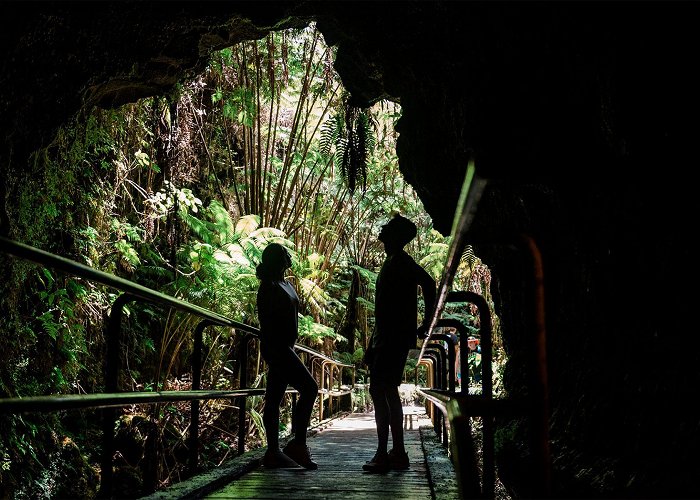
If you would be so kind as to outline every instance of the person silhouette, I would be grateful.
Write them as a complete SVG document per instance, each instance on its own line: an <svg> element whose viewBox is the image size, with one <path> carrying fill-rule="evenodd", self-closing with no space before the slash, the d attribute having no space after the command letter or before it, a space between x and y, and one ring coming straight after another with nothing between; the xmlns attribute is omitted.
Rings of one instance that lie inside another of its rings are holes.
<svg viewBox="0 0 700 500"><path fill-rule="evenodd" d="M417 227L409 219L397 214L381 228L378 238L384 245L386 256L376 281L375 307L375 326L364 360L369 368L369 392L374 406L378 443L375 455L363 465L363 470L370 472L385 472L389 470L405 470L411 465L404 444L403 423L403 410L399 390L409 350L416 347L417 338L425 338L436 299L436 281L404 251L403 247L417 235ZM425 305L425 314L421 325L416 329L418 315L417 302L419 285L421 289ZM393 448L387 452L390 429Z"/></svg>
<svg viewBox="0 0 700 500"><path fill-rule="evenodd" d="M260 329L260 344L261 354L268 366L263 420L267 441L267 448L262 461L263 465L268 468L296 468L317 469L318 465L311 458L311 454L306 443L306 435L314 403L318 394L318 385L314 378L293 349L298 336L298 312L299 300L294 288L284 277L284 271L291 267L291 257L286 248L278 243L271 243L263 250L261 263L256 267L256 274L260 281L257 296L257 306ZM279 430L280 406L288 385L298 390L299 396L293 416L294 438L281 450L279 444Z"/></svg>

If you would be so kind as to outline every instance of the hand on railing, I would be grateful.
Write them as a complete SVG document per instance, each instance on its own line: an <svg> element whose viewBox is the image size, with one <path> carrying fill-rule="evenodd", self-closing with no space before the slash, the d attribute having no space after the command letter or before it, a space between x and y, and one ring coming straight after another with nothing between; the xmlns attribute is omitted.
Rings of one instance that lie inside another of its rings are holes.
<svg viewBox="0 0 700 500"><path fill-rule="evenodd" d="M428 338L429 329L429 325L423 324L417 328L417 338L421 340Z"/></svg>

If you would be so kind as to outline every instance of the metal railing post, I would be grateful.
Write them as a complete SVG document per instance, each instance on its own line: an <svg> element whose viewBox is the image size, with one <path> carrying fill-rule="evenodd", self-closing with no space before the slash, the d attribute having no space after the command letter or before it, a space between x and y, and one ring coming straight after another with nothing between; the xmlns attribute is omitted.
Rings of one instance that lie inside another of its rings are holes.
<svg viewBox="0 0 700 500"><path fill-rule="evenodd" d="M436 334L435 333L431 335L431 340L436 341L444 341L447 345L447 371L446 369L447 382L446 387L450 392L454 392L456 388L456 383L455 362L456 358L455 345L455 339L449 335L444 333ZM439 320L436 326L438 327L447 326L449 327L454 326L450 323L453 321L459 323L457 320Z"/></svg>
<svg viewBox="0 0 700 500"><path fill-rule="evenodd" d="M445 390L449 390L449 373L448 375L449 367L449 357L445 347L441 343L432 341L434 340L431 336L431 342L427 344L427 349L432 349L438 354L439 362L438 370L440 389Z"/></svg>
<svg viewBox="0 0 700 500"><path fill-rule="evenodd" d="M447 384L447 376L445 366L447 362L447 354L444 347L440 344L431 342L427 344L425 352L429 354L433 354L438 361L436 364L437 375L439 376L439 381L438 385L440 390L445 391ZM446 448L449 444L448 424L446 416L442 412L438 412L438 420L440 428L440 435L442 439L442 443Z"/></svg>
<svg viewBox="0 0 700 500"><path fill-rule="evenodd" d="M189 440L189 475L195 475L198 465L199 443L199 434L200 400L193 400L190 405L191 409ZM192 390L199 390L201 386L202 352L203 342L203 332L206 327L211 325L210 321L205 319L199 322L195 329L193 342L192 365Z"/></svg>
<svg viewBox="0 0 700 500"><path fill-rule="evenodd" d="M433 387L440 385L439 378L437 375L439 371L439 361L434 351L426 349L422 357L430 361L430 366L432 374L433 383ZM443 426L442 422L443 416L440 411L433 411L432 419L433 421L433 428L438 438L442 440L442 430ZM437 388L441 390L441 387Z"/></svg>
<svg viewBox="0 0 700 500"><path fill-rule="evenodd" d="M479 332L482 345L482 393L481 398L486 404L485 408L489 408L488 403L493 402L493 375L492 360L493 356L492 341L492 331L490 311L484 297L474 292L464 291L453 291L449 293L450 302L468 302L477 306L480 326ZM495 426L493 413L482 415L483 455L483 494L490 499L494 496L495 488L495 461L494 438ZM468 350L467 340L464 335L460 337L460 347L461 355ZM464 386L461 392L465 393Z"/></svg>
<svg viewBox="0 0 700 500"><path fill-rule="evenodd" d="M118 392L119 359L121 338L121 324L123 309L126 303L135 298L127 293L123 293L116 299L112 305L107 324L106 335L105 380L105 388L107 392ZM113 472L114 434L116 415L116 409L111 407L102 409L102 447L100 493L100 497L111 497L113 484Z"/></svg>
<svg viewBox="0 0 700 500"><path fill-rule="evenodd" d="M246 415L247 411L247 396L242 396L238 398L239 403L238 444L237 454L242 455L245 451L245 440L247 433ZM248 343L253 336L249 334L246 334L241 341L240 357L241 361L240 364L239 387L242 389L248 387L248 376L247 372L248 352Z"/></svg>

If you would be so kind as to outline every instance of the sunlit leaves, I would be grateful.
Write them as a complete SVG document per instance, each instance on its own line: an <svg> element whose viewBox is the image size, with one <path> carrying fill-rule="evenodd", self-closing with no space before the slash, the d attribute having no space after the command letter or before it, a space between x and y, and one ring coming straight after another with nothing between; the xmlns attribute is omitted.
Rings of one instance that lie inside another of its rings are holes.
<svg viewBox="0 0 700 500"><path fill-rule="evenodd" d="M161 189L152 196L148 197L144 202L152 207L154 217L161 218L167 216L171 210L175 209L186 213L190 211L197 213L202 204L201 200L194 196L193 191L189 188L179 188L167 180L165 180Z"/></svg>
<svg viewBox="0 0 700 500"><path fill-rule="evenodd" d="M250 215L245 215L239 218L235 226L235 233L243 236L247 236L258 228L260 223L260 216L253 214L248 214Z"/></svg>
<svg viewBox="0 0 700 500"><path fill-rule="evenodd" d="M344 337L336 333L334 329L328 326L315 322L311 316L299 315L299 336L313 345L320 345L324 339L329 338L336 342L347 340Z"/></svg>
<svg viewBox="0 0 700 500"><path fill-rule="evenodd" d="M150 157L144 152L139 150L134 154L135 160L137 165L145 169L151 169L155 172L160 173L160 168L155 163L151 161Z"/></svg>
<svg viewBox="0 0 700 500"><path fill-rule="evenodd" d="M138 266L141 262L137 252L130 243L122 239L115 242L115 248L119 253L121 257L128 265L128 267L133 267Z"/></svg>
<svg viewBox="0 0 700 500"><path fill-rule="evenodd" d="M434 278L439 279L446 263L449 246L446 242L437 241L429 242L428 250L424 256L419 260L419 264Z"/></svg>

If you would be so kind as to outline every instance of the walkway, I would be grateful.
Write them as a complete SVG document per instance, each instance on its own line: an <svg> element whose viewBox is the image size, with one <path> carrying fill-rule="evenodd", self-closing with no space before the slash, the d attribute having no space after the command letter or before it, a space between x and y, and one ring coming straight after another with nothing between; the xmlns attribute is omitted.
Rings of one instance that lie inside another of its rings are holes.
<svg viewBox="0 0 700 500"><path fill-rule="evenodd" d="M222 479L200 477L200 481L214 481L219 485L218 489L206 488L207 493L198 495L193 491L182 491L183 485L176 485L168 490L152 496L152 498L211 498L311 500L318 499L402 499L419 500L446 499L453 500L459 497L453 468L446 451L434 434L430 420L424 414L414 421L413 428L405 430L405 442L410 461L410 469L405 471L391 471L385 474L373 474L362 471L362 465L371 458L376 448L376 433L373 414L351 414L346 417L335 421L309 438L308 442L313 458L320 466L316 471L267 470L259 464L263 449L248 453L238 459L250 456L245 464L238 464L238 471L229 472L229 477L222 486Z"/></svg>

